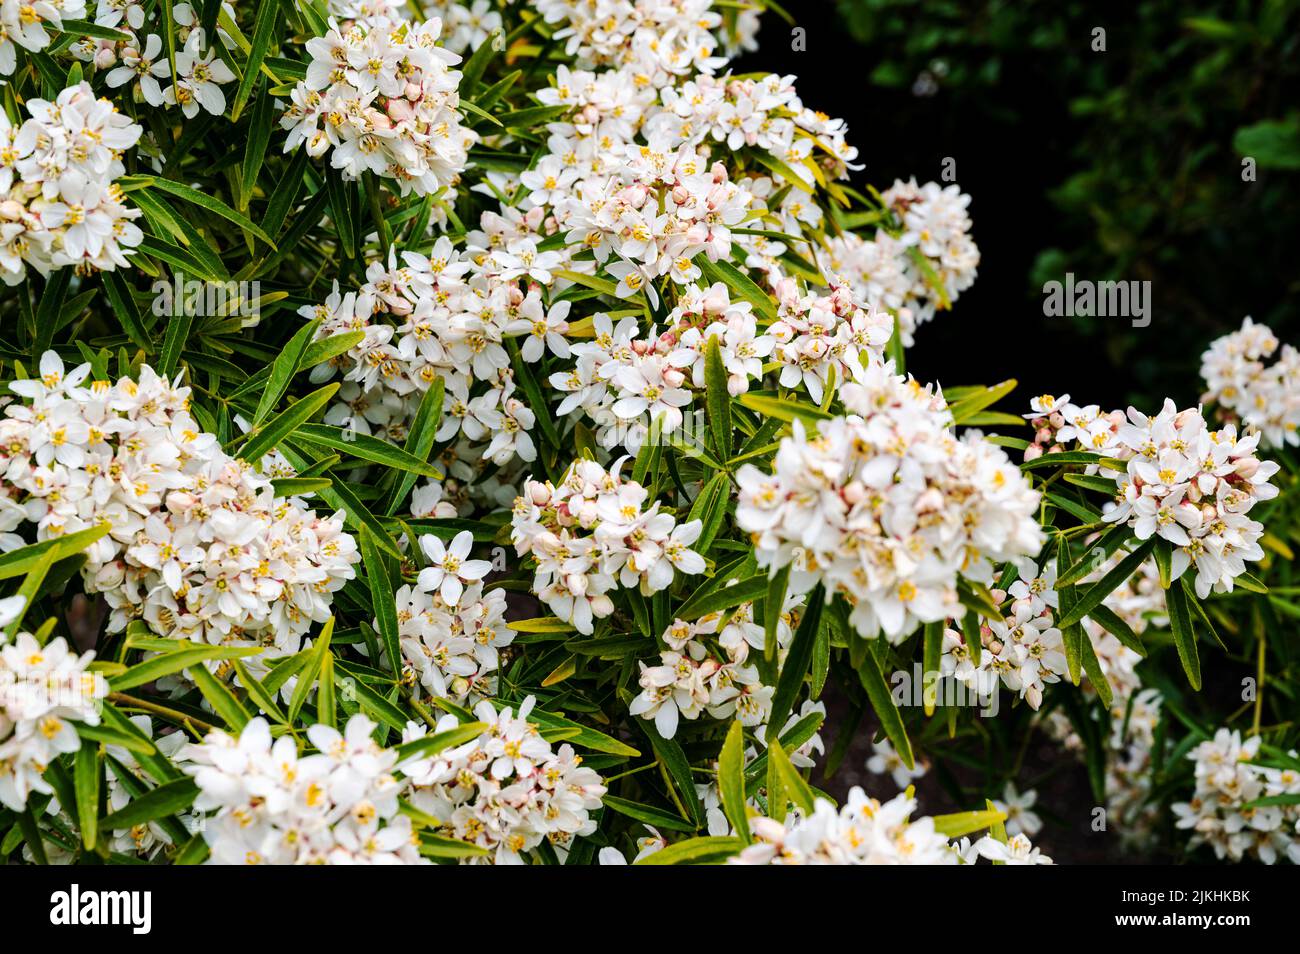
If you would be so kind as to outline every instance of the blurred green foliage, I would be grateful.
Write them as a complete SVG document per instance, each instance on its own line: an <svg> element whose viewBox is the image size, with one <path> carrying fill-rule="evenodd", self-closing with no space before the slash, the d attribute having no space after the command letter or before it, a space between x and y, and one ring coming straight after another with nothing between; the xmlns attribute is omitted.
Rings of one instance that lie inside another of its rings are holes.
<svg viewBox="0 0 1300 954"><path fill-rule="evenodd" d="M1059 220L1039 231L1034 268L1026 278L1027 295L1068 270L1095 279L1151 280L1158 309L1176 319L1184 351L1239 323L1248 312L1274 326L1284 338L1294 338L1300 287L1294 262L1300 229L1300 1L1255 2L1151 0L1114 4L1068 0L963 0L837 0L841 18L874 64L869 74L872 84L947 98L947 110L976 109L988 119L988 144L997 144L999 125L1030 124L1044 147L1038 156L1006 155L1005 162L1021 164L1027 189L1045 187ZM977 222L982 247L990 247L987 207ZM1128 350L1147 351L1152 342L1129 335ZM1097 28L1104 29L1104 50L1097 50Z"/></svg>

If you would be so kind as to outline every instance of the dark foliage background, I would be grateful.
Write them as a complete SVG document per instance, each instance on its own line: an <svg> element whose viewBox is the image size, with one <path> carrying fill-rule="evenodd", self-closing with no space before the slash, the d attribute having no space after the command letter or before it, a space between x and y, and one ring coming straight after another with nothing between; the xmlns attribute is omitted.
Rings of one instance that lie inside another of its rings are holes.
<svg viewBox="0 0 1300 954"><path fill-rule="evenodd" d="M1300 342L1300 285L1296 265L1300 222L1300 1L1202 2L1147 0L1140 2L877 0L807 0L786 7L806 33L807 51L777 55L789 26L769 13L760 40L769 67L797 74L804 103L847 119L867 168L858 177L884 188L896 177L939 180L945 156L956 162L956 181L973 196L974 235L983 253L978 280L951 312L920 328L908 371L950 385L1019 378L1018 400L1046 391L1105 406L1155 406L1166 395L1185 405L1199 398L1199 355L1214 337L1237 328L1246 314L1271 325L1283 341ZM1121 318L1046 318L1041 285L1068 272L1089 280L1150 280L1152 323L1140 330ZM1242 181L1242 155L1255 158L1256 182ZM1094 28L1105 29L1106 52L1093 51Z"/></svg>

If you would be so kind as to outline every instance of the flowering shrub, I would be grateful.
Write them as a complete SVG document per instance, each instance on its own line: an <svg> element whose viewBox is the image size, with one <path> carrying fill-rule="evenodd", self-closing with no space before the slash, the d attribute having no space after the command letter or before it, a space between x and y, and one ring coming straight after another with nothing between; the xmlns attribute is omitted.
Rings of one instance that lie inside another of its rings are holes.
<svg viewBox="0 0 1300 954"><path fill-rule="evenodd" d="M732 73L730 56L756 47L760 7L695 0L442 4L311 2L156 5L104 1L93 12L47 4L7 33L3 168L4 400L0 413L0 854L29 860L176 863L1048 863L1036 793L1001 765L944 814L925 790L928 763L1040 731L1085 761L1094 793L1139 848L1170 836L1169 811L1223 857L1297 860L1295 728L1265 721L1274 614L1300 615L1288 598L1295 422L1294 354L1255 324L1209 348L1203 407L1120 413L1042 395L1023 417L994 409L1015 385L941 387L908 377L905 351L919 322L941 321L977 276L969 197L956 186L910 181L863 193L848 183L860 159L846 124L803 105L792 75ZM1240 656L1258 661L1249 738L1190 712L1206 675ZM904 791L821 791L856 737L874 735L870 768Z"/></svg>

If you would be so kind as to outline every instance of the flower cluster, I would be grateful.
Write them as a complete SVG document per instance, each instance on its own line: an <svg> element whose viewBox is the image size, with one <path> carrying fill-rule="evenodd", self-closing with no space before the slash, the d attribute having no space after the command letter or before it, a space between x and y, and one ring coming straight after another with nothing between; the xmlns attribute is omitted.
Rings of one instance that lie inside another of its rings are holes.
<svg viewBox="0 0 1300 954"><path fill-rule="evenodd" d="M658 299L652 281L666 275L679 285L695 281L702 273L693 259L703 252L711 262L730 257L733 228L745 220L755 199L743 183L732 182L723 162L711 162L694 147L662 135L643 145L630 143L622 148L622 158L612 157L607 182L588 181L556 203L556 218L566 226L565 241L590 250L610 275L618 279L615 294L627 298L644 290L653 304Z"/></svg>
<svg viewBox="0 0 1300 954"><path fill-rule="evenodd" d="M76 655L61 636L42 646L32 634L20 631L7 645L0 633L0 804L16 812L22 812L32 791L51 795L53 791L43 774L58 756L79 750L81 742L74 723L79 722L97 726L100 720L98 704L109 692L103 676L86 671L95 654Z"/></svg>
<svg viewBox="0 0 1300 954"><path fill-rule="evenodd" d="M591 834L597 826L590 813L599 808L606 789L600 776L593 770L581 766L581 759L567 743L554 750L528 718L536 701L530 695L514 713L509 706L498 712L489 701L482 701L473 709L476 718L488 726L478 738L435 755L410 759L399 766L407 778L411 804L442 822L446 835L489 850L488 861L496 863L522 863L521 854L547 841L560 852L567 852L573 838ZM427 727L409 722L402 741L410 742L426 736ZM456 728L457 718L449 715L439 721L436 732Z"/></svg>
<svg viewBox="0 0 1300 954"><path fill-rule="evenodd" d="M769 717L774 687L763 684L756 667L744 665L751 648L763 651L766 641L765 629L753 621L753 603L746 603L725 616L714 612L694 621L674 620L661 637L668 649L660 654L660 665L640 664L640 692L629 707L630 714L653 720L659 733L667 739L675 736L680 719L695 720L704 710L717 719L737 718L743 726L762 726ZM791 611L801 601L799 596L789 599L777 627L777 659L793 634ZM711 652L711 644L716 642L717 650Z"/></svg>
<svg viewBox="0 0 1300 954"><path fill-rule="evenodd" d="M408 251L368 265L367 280L358 291L342 294L336 289L323 304L298 310L305 319L318 320L317 339L361 330L363 338L345 354L313 371L313 379L320 382L342 368L344 383L325 421L361 434L375 434L401 442L425 392L440 378L447 392L437 441L460 440L454 447L457 457L499 465L536 459L537 449L530 433L535 425L534 411L518 398L506 340L522 338L521 355L533 362L546 349L566 358L569 354L567 317L570 304L561 300L547 309L537 288L525 292L515 279L546 263L531 240L521 239L488 254L492 239L482 233L470 233L468 250L459 253L444 236L427 256Z"/></svg>
<svg viewBox="0 0 1300 954"><path fill-rule="evenodd" d="M371 736L376 726L363 714L352 715L343 733L323 724L310 726L305 733L317 752L302 756L294 736L284 734L275 740L264 718L252 719L236 737L215 729L202 742L185 746L179 754L184 769L200 788L193 807L200 812L216 811L203 827L203 836L211 848L211 864L423 864L409 817L398 814L398 796L403 783L392 773L399 754L378 745Z"/></svg>
<svg viewBox="0 0 1300 954"><path fill-rule="evenodd" d="M1210 844L1218 858L1239 862L1248 856L1269 865L1284 858L1300 865L1300 804L1286 804L1286 798L1300 794L1300 771L1289 767L1279 768L1260 763L1261 736L1255 735L1243 742L1238 731L1220 728L1212 739L1202 742L1186 756L1195 762L1195 788L1191 801L1172 805L1178 828L1192 830L1191 846ZM1256 800L1282 797L1283 804L1252 805Z"/></svg>
<svg viewBox="0 0 1300 954"><path fill-rule="evenodd" d="M808 192L816 185L819 172L833 179L847 177L848 171L863 168L853 162L859 152L847 142L847 127L842 119L832 118L803 106L791 76L764 74L758 77L729 77L697 76L675 88L665 87L661 94L664 111L655 115L648 124L654 131L666 130L686 142L696 143L711 140L734 152L744 146L760 148L780 160L785 168L778 173L797 189ZM814 203L808 203L813 225L820 221L820 209L813 213Z"/></svg>
<svg viewBox="0 0 1300 954"><path fill-rule="evenodd" d="M229 645L258 645L272 649L252 661L296 652L309 626L329 619L332 594L353 577L359 556L353 537L343 532L343 514L320 518L299 500L277 497L270 480L254 472L250 464L225 454L215 437L197 425L188 410L190 389L174 385L145 365L136 379L87 382L89 363L68 372L53 351L40 360L40 378L14 382L10 388L24 400L7 407L0 421L0 490L9 505L19 504L42 540L95 527L108 527L108 533L88 547L82 573L87 592L103 594L111 609L107 631L120 633L132 619L143 618L158 635Z"/></svg>
<svg viewBox="0 0 1300 954"><path fill-rule="evenodd" d="M1300 351L1288 344L1279 347L1279 341L1268 327L1253 322L1248 316L1238 331L1216 339L1202 356L1201 373L1206 389L1203 402L1216 405L1230 419L1262 432L1265 446L1279 447L1300 444ZM1263 363L1277 354L1277 360L1270 364Z"/></svg>
<svg viewBox="0 0 1300 954"><path fill-rule="evenodd" d="M1192 566L1196 569L1195 589L1199 597L1232 590L1234 578L1245 572L1245 562L1262 559L1263 525L1247 516L1256 502L1276 497L1279 490L1268 481L1279 469L1279 464L1255 457L1259 432L1239 437L1231 425L1219 431L1210 431L1199 408L1180 410L1168 398L1159 414L1150 417L1130 407L1127 424L1120 428L1116 439L1127 460L1126 471L1115 476L1118 503L1107 511L1104 520L1129 524L1140 541L1157 536L1173 545L1172 577L1179 578Z"/></svg>
<svg viewBox="0 0 1300 954"><path fill-rule="evenodd" d="M608 469L589 459L576 461L557 486L528 479L512 510L511 537L519 556L532 555L537 567L532 590L559 618L572 623L583 634L593 633L593 621L610 615L614 608L609 592L617 587L637 587L644 596L667 589L678 572L688 576L705 571L705 560L690 548L702 531L701 520L680 523L656 501L646 507L648 492L640 483L619 476L625 457Z"/></svg>
<svg viewBox="0 0 1300 954"><path fill-rule="evenodd" d="M906 183L898 181L880 196L884 207L896 220L898 229L880 228L870 240L849 232L829 239L826 261L830 273L848 278L860 295L897 313L904 345L912 345L915 328L933 317L938 309L946 309L975 281L980 255L969 233L972 223L966 210L971 198L954 183L945 187L933 182L920 186L913 180Z"/></svg>
<svg viewBox="0 0 1300 954"><path fill-rule="evenodd" d="M281 126L289 131L285 152L303 145L314 158L330 151L330 162L347 179L355 179L364 171L396 180L402 194L434 195L455 181L467 164L467 150L478 138L460 122L458 87L461 74L451 69L461 57L437 45L442 23L436 19L418 23L380 17L353 21L346 30L333 20L326 35L307 42L310 59L306 79L295 86L291 104L281 118Z"/></svg>
<svg viewBox="0 0 1300 954"><path fill-rule="evenodd" d="M848 383L840 393L848 414L821 422L811 432L798 420L777 451L773 475L747 464L739 470L738 525L751 534L760 565L774 568L794 564L790 585L801 591L820 578L830 591L842 592L854 606L851 621L862 634L900 640L917 624L957 616L957 576L991 583L992 562L1038 553L1043 535L1034 517L1039 497L1004 453L973 432L960 439L951 432L951 417L941 397L893 373L892 364L865 369L859 382Z"/></svg>
<svg viewBox="0 0 1300 954"><path fill-rule="evenodd" d="M594 3L587 0L539 0L533 5L547 24L557 28L553 36L564 43L565 54L575 58L581 67L626 66L660 86L673 77L693 72L711 73L725 66L727 57L719 55L719 37L714 34L723 27L723 16L712 8L712 0L600 0ZM745 9L736 17L736 44L750 42L758 27L757 10Z"/></svg>
<svg viewBox="0 0 1300 954"><path fill-rule="evenodd" d="M823 865L970 864L980 857L1012 864L1051 864L1051 860L1032 847L1024 834L1018 834L1005 844L987 836L975 844L950 844L949 839L935 829L934 819L927 817L911 820L917 802L903 793L883 804L854 786L844 807L837 809L829 800L817 798L812 813L806 817L791 813L783 823L761 816L749 819L754 842L730 861L737 864Z"/></svg>
<svg viewBox="0 0 1300 954"><path fill-rule="evenodd" d="M443 24L442 45L457 54L473 51L489 40L490 33L501 29L503 24L502 14L494 9L491 0L475 0L465 4L443 0L425 0L420 5L426 19L439 18ZM345 4L337 3L331 6L331 12L342 16L340 9ZM377 3L400 6L392 0L373 0Z"/></svg>
<svg viewBox="0 0 1300 954"><path fill-rule="evenodd" d="M85 0L42 0L36 3L29 3L22 0L3 0L0 4L0 75L9 76L15 72L18 46L33 53L43 50L51 44L50 28L61 32L64 20L80 20L86 16Z"/></svg>
<svg viewBox="0 0 1300 954"><path fill-rule="evenodd" d="M201 26L191 3L177 3L172 10L172 20L176 31L175 76L162 40L167 28L160 8L147 13L144 5L136 0L97 0L96 24L124 34L124 39L84 38L73 45L70 53L93 69L105 73L105 81L111 90L129 86L133 101L155 108L180 108L186 119L196 118L201 110L216 117L226 112L226 98L222 88L237 78ZM237 45L222 29L216 30L216 40L228 51ZM229 3L222 3L222 11L233 20L234 10Z"/></svg>
<svg viewBox="0 0 1300 954"><path fill-rule="evenodd" d="M125 173L121 154L137 143L142 130L106 99L97 98L87 82L65 88L53 102L32 98L24 104L31 117L15 129L6 115L0 115L0 279L11 286L24 280L28 265L43 275L62 267L109 270L127 266L127 257L144 235L132 222L141 212L127 204L121 188L114 182Z"/></svg>
<svg viewBox="0 0 1300 954"><path fill-rule="evenodd" d="M421 549L433 563L419 574L415 588L404 584L396 593L397 612L402 655L416 682L432 696L464 702L468 697L483 698L495 696L495 673L499 667L499 650L510 644L516 635L505 620L506 598L501 589L485 590L481 578L491 564L467 559L473 535L465 530L447 547L434 535L420 538Z"/></svg>
<svg viewBox="0 0 1300 954"><path fill-rule="evenodd" d="M1127 422L1123 411L1104 412L1098 405L1080 406L1072 403L1069 395L1043 394L1030 399L1030 412L1021 416L1030 421L1034 434L1025 453L1025 461L1034 460L1046 453L1077 451L1114 456L1123 452L1118 439L1119 430ZM1087 468L1090 473L1097 471L1097 464Z"/></svg>
<svg viewBox="0 0 1300 954"><path fill-rule="evenodd" d="M684 288L677 305L667 317L665 331L641 338L637 321L629 315L616 324L603 312L593 318L594 339L571 345L576 364L570 371L552 373L549 384L565 395L556 412L562 416L580 408L596 425L596 436L607 449L621 443L630 453L637 453L655 423L665 435L681 429L686 414L705 387L705 351L711 338L716 339L730 394L745 394L752 379L762 378L762 359L770 355L776 340L768 334L760 334L749 302L732 302L725 286L718 282L706 290L692 283Z"/></svg>
<svg viewBox="0 0 1300 954"><path fill-rule="evenodd" d="M769 333L776 342L772 357L780 368L779 383L788 388L802 386L813 400L821 404L828 387L859 379L868 366L884 364L883 350L893 331L893 321L889 314L864 303L848 285L832 279L827 294L812 292L801 295L794 279L784 278L777 282L776 288L779 304L778 319L770 326Z"/></svg>

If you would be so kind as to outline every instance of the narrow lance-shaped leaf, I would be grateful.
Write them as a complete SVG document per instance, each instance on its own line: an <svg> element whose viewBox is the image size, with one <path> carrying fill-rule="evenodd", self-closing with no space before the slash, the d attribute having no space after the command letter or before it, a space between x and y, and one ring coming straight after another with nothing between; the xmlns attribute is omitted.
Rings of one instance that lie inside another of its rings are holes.
<svg viewBox="0 0 1300 954"><path fill-rule="evenodd" d="M776 739L790 712L809 669L825 602L823 587L819 584L808 596L803 615L789 647L772 700L772 706L768 723L768 741Z"/></svg>
<svg viewBox="0 0 1300 954"><path fill-rule="evenodd" d="M900 713L874 652L869 651L858 672L869 701L890 741L901 759L908 768L914 768L914 758L910 742Z"/></svg>
<svg viewBox="0 0 1300 954"><path fill-rule="evenodd" d="M718 767L718 781L720 797L724 811L733 828L747 844L750 839L746 807L744 769L744 732L740 720L732 720L720 755Z"/></svg>

